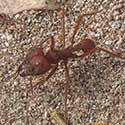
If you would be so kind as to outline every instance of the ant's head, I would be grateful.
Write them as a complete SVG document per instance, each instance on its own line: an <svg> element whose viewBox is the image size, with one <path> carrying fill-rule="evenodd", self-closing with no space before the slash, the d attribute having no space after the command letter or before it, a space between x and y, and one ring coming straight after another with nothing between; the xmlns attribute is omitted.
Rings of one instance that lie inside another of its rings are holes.
<svg viewBox="0 0 125 125"><path fill-rule="evenodd" d="M19 67L18 70L19 75L23 77L25 76L32 75L37 75L42 74L47 71L47 70L51 68L51 66L48 61L45 57L44 53L43 52L42 48L38 47L33 47L35 48L31 48L24 61Z"/></svg>
<svg viewBox="0 0 125 125"><path fill-rule="evenodd" d="M86 38L84 39L82 39L80 43L80 49L84 51L82 52L88 52L93 49L96 48L96 44L95 43L92 39Z"/></svg>

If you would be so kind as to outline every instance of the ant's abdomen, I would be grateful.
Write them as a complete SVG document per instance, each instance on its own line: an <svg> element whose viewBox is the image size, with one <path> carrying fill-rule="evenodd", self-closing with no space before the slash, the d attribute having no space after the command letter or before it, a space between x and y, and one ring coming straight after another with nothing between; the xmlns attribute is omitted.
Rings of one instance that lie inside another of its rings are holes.
<svg viewBox="0 0 125 125"><path fill-rule="evenodd" d="M31 49L27 55L24 61L20 66L18 70L19 70L19 74L24 77L24 76L33 75L35 76L36 75L44 74L46 72L51 68L51 65L45 57L43 52L42 48L38 47L35 47Z"/></svg>

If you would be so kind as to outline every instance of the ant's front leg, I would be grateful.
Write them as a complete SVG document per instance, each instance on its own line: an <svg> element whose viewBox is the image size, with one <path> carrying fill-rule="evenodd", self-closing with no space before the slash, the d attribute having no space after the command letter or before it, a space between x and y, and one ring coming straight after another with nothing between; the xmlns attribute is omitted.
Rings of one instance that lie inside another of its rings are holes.
<svg viewBox="0 0 125 125"><path fill-rule="evenodd" d="M47 42L51 40L50 49L50 50L54 50L55 48L55 41L54 36L51 36L51 38L47 38L44 40L40 42L39 46L42 48L42 45Z"/></svg>

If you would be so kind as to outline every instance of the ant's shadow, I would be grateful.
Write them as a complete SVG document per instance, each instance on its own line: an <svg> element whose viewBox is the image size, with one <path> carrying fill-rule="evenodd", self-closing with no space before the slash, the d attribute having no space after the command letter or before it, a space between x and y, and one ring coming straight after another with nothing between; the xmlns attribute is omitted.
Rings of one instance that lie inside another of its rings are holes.
<svg viewBox="0 0 125 125"><path fill-rule="evenodd" d="M87 57L83 59L78 60L78 64L77 66L73 66L72 69L74 76L75 76L74 79L76 85L74 86L78 86L83 89L82 90L84 94L85 95L89 95L93 97L97 95L101 92L105 92L109 91L113 82L121 77L120 72L122 71L121 68L123 67L123 63L125 63L121 61L108 56L104 57L100 57L100 54L97 54L90 57Z"/></svg>
<svg viewBox="0 0 125 125"><path fill-rule="evenodd" d="M111 112L107 110L110 109L113 111L116 107L114 109L112 105L110 104L114 104L115 100L113 95L114 95L115 88L122 85L121 84L122 80L124 82L122 74L123 74L123 70L124 62L117 59L111 57L107 55L103 57L99 54L101 53L97 53L97 54L90 57L87 57L83 59L75 60L78 62L71 66L71 68L73 72L73 87L72 87L74 90L72 94L73 95L76 97L75 99L80 97L81 109L83 109L85 111L85 115L82 115L81 117L82 121L83 121L87 124L90 120L95 121L99 118L100 118L100 114L107 112L110 115ZM109 103L104 103L107 101ZM108 119L108 115L107 118L105 119ZM73 60L72 63L74 62Z"/></svg>

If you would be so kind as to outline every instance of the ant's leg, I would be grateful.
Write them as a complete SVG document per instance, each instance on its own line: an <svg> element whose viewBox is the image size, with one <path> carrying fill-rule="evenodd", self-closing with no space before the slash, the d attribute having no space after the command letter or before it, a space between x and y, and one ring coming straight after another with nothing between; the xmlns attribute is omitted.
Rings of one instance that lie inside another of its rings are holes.
<svg viewBox="0 0 125 125"><path fill-rule="evenodd" d="M40 46L42 48L44 43L48 42L50 39L49 37L44 40L42 40L41 39L40 44L37 45Z"/></svg>
<svg viewBox="0 0 125 125"><path fill-rule="evenodd" d="M118 54L115 53L110 51L100 47L97 48L97 49L105 52L115 57L125 60L125 57L121 57L119 52Z"/></svg>
<svg viewBox="0 0 125 125"><path fill-rule="evenodd" d="M40 44L37 45L40 46L42 49L42 45L47 42L50 41L50 38L51 40L51 42L50 49L53 50L55 46L55 41L54 36L51 36L51 38L50 37L49 37L42 41L41 39Z"/></svg>
<svg viewBox="0 0 125 125"><path fill-rule="evenodd" d="M55 44L55 40L53 36L51 36L51 40L50 50L54 50ZM50 39L50 38L46 38L46 39L40 42L39 46L42 48L42 46L44 43L49 41Z"/></svg>
<svg viewBox="0 0 125 125"><path fill-rule="evenodd" d="M96 12L86 13L87 14L82 14L79 16L78 17L76 21L76 23L73 28L73 33L71 39L71 46L73 46L75 42L74 39L76 34L78 30L83 17L86 16L94 15L95 14L99 12L97 10Z"/></svg>
<svg viewBox="0 0 125 125"><path fill-rule="evenodd" d="M83 18L81 14L77 19L76 23L73 29L73 33L71 39L71 45L72 47L75 42L74 39L77 32L79 28L82 18Z"/></svg>
<svg viewBox="0 0 125 125"><path fill-rule="evenodd" d="M51 42L50 49L53 50L54 50L55 44L55 40L53 36L51 38Z"/></svg>
<svg viewBox="0 0 125 125"><path fill-rule="evenodd" d="M63 45L63 49L65 46L65 11L63 6L62 13L62 33Z"/></svg>
<svg viewBox="0 0 125 125"><path fill-rule="evenodd" d="M70 77L69 74L69 70L67 66L67 61L65 62L64 60L64 64L66 73L67 82L65 84L65 103L64 101L65 109L65 119L66 125L68 125L68 113L67 104L67 100L68 96L67 98L68 94L68 91L70 86L69 83L71 83Z"/></svg>
<svg viewBox="0 0 125 125"><path fill-rule="evenodd" d="M54 24L54 19L55 17L51 11L50 10L50 14L49 12L48 14L50 18L50 20L52 23L49 27L48 29L51 31L52 31L52 28Z"/></svg>
<svg viewBox="0 0 125 125"><path fill-rule="evenodd" d="M57 69L58 65L59 64L55 65L49 74L45 79L40 81L34 85L33 84L31 89L31 84L29 87L29 85L25 88L27 88L27 92L31 91L31 90L36 88L41 85L43 85L43 83L45 83L50 77L51 79L51 77L55 72Z"/></svg>

